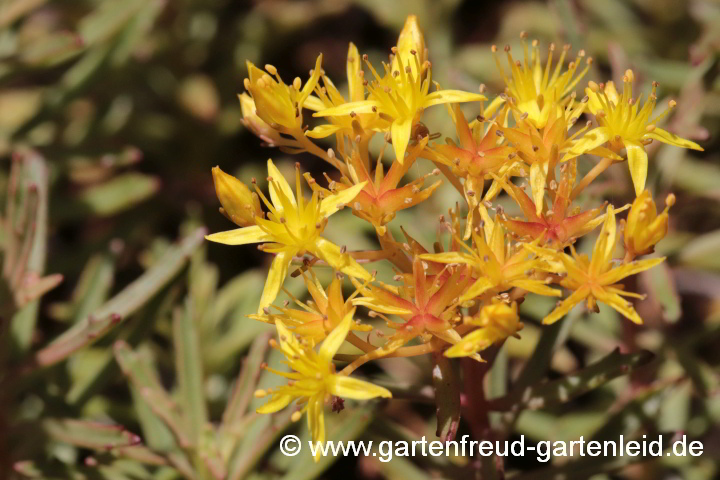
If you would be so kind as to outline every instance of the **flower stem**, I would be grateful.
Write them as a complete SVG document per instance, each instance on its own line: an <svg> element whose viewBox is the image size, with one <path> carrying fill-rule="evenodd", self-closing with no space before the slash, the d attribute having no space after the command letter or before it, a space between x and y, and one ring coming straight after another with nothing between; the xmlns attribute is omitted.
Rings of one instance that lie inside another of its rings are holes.
<svg viewBox="0 0 720 480"><path fill-rule="evenodd" d="M572 192L570 196L571 200L575 198L594 180L610 166L613 162L613 160L608 158L604 158L594 166L583 178L575 187Z"/></svg>
<svg viewBox="0 0 720 480"><path fill-rule="evenodd" d="M331 157L327 152L323 150L308 138L307 138L302 130L298 129L299 130L288 131L287 134L293 136L300 146L310 153L329 163L345 175L348 173L345 164L335 157Z"/></svg>

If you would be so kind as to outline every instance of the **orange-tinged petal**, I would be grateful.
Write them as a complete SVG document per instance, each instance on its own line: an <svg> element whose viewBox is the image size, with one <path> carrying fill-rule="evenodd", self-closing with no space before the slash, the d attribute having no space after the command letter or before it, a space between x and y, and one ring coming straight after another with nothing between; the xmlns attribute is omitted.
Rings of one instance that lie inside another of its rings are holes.
<svg viewBox="0 0 720 480"><path fill-rule="evenodd" d="M456 132L461 145L467 150L474 150L477 148L467 121L461 109L459 104L457 104L454 111L455 115Z"/></svg>
<svg viewBox="0 0 720 480"><path fill-rule="evenodd" d="M511 219L500 219L504 226L512 233L520 237L528 237L534 239L541 237L547 230L547 226L541 223L533 222L527 222Z"/></svg>

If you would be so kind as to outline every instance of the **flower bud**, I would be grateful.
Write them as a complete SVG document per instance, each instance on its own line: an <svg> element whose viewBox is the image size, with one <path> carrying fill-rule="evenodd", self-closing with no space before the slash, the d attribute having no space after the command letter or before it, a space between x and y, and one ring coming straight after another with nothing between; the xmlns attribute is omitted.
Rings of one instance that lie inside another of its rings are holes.
<svg viewBox="0 0 720 480"><path fill-rule="evenodd" d="M243 124L258 137L270 146L276 146L281 144L282 138L278 132L271 127L257 115L255 104L251 96L246 93L238 95L240 103Z"/></svg>
<svg viewBox="0 0 720 480"><path fill-rule="evenodd" d="M280 78L275 67L267 66L268 72L261 70L249 61L247 63L249 77L244 83L245 87L250 93L255 104L257 116L272 128L281 127L289 129L302 128L302 110L304 102L316 86L322 72L322 53L317 59L311 77L302 88L299 80L294 81L292 85L286 85Z"/></svg>
<svg viewBox="0 0 720 480"><path fill-rule="evenodd" d="M236 178L224 172L218 166L212 169L213 178L216 194L222 206L221 211L225 216L239 226L246 226L255 224L254 216L262 216L262 211L258 197L242 182Z"/></svg>
<svg viewBox="0 0 720 480"><path fill-rule="evenodd" d="M624 243L628 252L634 256L651 253L656 245L668 233L669 209L675 202L675 196L671 193L666 200L666 209L658 216L656 206L648 190L644 190L634 201L628 215L624 233Z"/></svg>

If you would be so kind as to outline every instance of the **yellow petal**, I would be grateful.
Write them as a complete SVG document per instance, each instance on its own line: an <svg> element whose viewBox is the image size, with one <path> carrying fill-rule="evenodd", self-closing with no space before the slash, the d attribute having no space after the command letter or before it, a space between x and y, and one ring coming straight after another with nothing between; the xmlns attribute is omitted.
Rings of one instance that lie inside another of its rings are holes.
<svg viewBox="0 0 720 480"><path fill-rule="evenodd" d="M615 214L613 206L609 205L604 223L595 244L590 265L590 270L594 275L598 275L610 269L610 263L613 257L613 253L616 247L616 234L617 232Z"/></svg>
<svg viewBox="0 0 720 480"><path fill-rule="evenodd" d="M334 107L322 110L312 115L316 117L339 116L345 116L353 113L368 113L372 112L373 107L378 108L380 107L377 101L369 100L360 101L347 103Z"/></svg>
<svg viewBox="0 0 720 480"><path fill-rule="evenodd" d="M518 287L533 293L546 296L561 296L562 294L561 290L554 289L545 284L543 281L530 279L517 279L510 282L512 286Z"/></svg>
<svg viewBox="0 0 720 480"><path fill-rule="evenodd" d="M311 95L305 99L303 106L304 108L315 112L323 110L327 108L327 106L322 100L315 96Z"/></svg>
<svg viewBox="0 0 720 480"><path fill-rule="evenodd" d="M347 73L349 92L349 98L351 102L364 101L364 93L363 78L359 76L359 73L362 69L362 61L357 48L354 43L350 42L347 57Z"/></svg>
<svg viewBox="0 0 720 480"><path fill-rule="evenodd" d="M484 101L488 99L484 95L457 90L440 90L432 93L427 96L423 104L424 109L439 104L468 102L477 101Z"/></svg>
<svg viewBox="0 0 720 480"><path fill-rule="evenodd" d="M328 124L317 126L312 130L306 132L305 135L311 138L324 138L336 133L337 131L341 130L342 126Z"/></svg>
<svg viewBox="0 0 720 480"><path fill-rule="evenodd" d="M536 215L541 215L544 204L545 186L546 186L548 167L548 162L536 162L531 165L530 170L530 182L533 200L536 208Z"/></svg>
<svg viewBox="0 0 720 480"><path fill-rule="evenodd" d="M619 295L612 293L610 293L601 288L593 288L593 294L597 300L609 306L636 324L643 324L643 320L637 313L630 302L626 300Z"/></svg>
<svg viewBox="0 0 720 480"><path fill-rule="evenodd" d="M505 103L505 99L498 95L496 98L491 101L489 105L485 108L484 112L485 118L490 118L495 112L499 108Z"/></svg>
<svg viewBox="0 0 720 480"><path fill-rule="evenodd" d="M412 310L406 309L405 308L388 305L381 301L368 297L361 297L352 300L353 305L366 307L374 311L381 313L393 315L404 315L413 314Z"/></svg>
<svg viewBox="0 0 720 480"><path fill-rule="evenodd" d="M293 256L298 252L290 251L284 251L277 254L271 265L261 298L257 313L262 314L264 308L268 307L273 302L277 296L287 275L289 266Z"/></svg>
<svg viewBox="0 0 720 480"><path fill-rule="evenodd" d="M552 324L564 317L573 307L585 299L590 293L589 289L585 286L583 286L564 300L549 314L543 319L543 324Z"/></svg>
<svg viewBox="0 0 720 480"><path fill-rule="evenodd" d="M604 127L598 127L584 134L580 139L575 141L572 146L569 153L562 159L564 161L570 158L578 156L595 149L606 143L610 137L609 131Z"/></svg>
<svg viewBox="0 0 720 480"><path fill-rule="evenodd" d="M413 116L409 116L401 119L396 119L391 126L391 134L392 142L397 161L401 164L403 163L406 149L409 142L412 128L413 120Z"/></svg>
<svg viewBox="0 0 720 480"><path fill-rule="evenodd" d="M256 412L260 414L267 414L274 413L284 408L292 401L292 397L289 395L274 395L267 403L256 409Z"/></svg>
<svg viewBox="0 0 720 480"><path fill-rule="evenodd" d="M278 319L275 321L278 337L281 350L286 356L291 357L297 354L297 353L301 348L297 339L293 333L287 328L282 320Z"/></svg>
<svg viewBox="0 0 720 480"><path fill-rule="evenodd" d="M340 397L358 400L366 400L379 397L384 398L392 398L391 392L384 388L365 381L339 375L332 375L329 384L329 389L332 394Z"/></svg>
<svg viewBox="0 0 720 480"><path fill-rule="evenodd" d="M405 69L409 65L414 78L417 78L419 73L417 69L418 65L422 66L425 60L425 43L423 34L415 15L409 15L406 19L404 26L398 38L397 45L398 55L393 60L393 70ZM398 66L398 60L402 60L402 65ZM415 58L416 56L418 60L416 65ZM414 50L415 56L410 52Z"/></svg>
<svg viewBox="0 0 720 480"><path fill-rule="evenodd" d="M329 195L322 199L320 206L320 213L326 218L335 213L342 207L350 203L366 185L367 181L362 182L351 187Z"/></svg>
<svg viewBox="0 0 720 480"><path fill-rule="evenodd" d="M319 237L311 249L311 252L337 270L353 277L365 280L371 280L372 276L347 253L342 253L341 248L326 239Z"/></svg>
<svg viewBox="0 0 720 480"><path fill-rule="evenodd" d="M487 277L481 277L461 296L460 301L463 302L473 299L481 295L494 286L493 282Z"/></svg>
<svg viewBox="0 0 720 480"><path fill-rule="evenodd" d="M659 257L630 262L612 269L603 275L600 279L604 285L612 285L627 277L649 269L663 262L667 257Z"/></svg>
<svg viewBox="0 0 720 480"><path fill-rule="evenodd" d="M446 264L475 264L475 259L471 256L457 252L440 252L442 253L428 254L422 254L417 257L423 260Z"/></svg>
<svg viewBox="0 0 720 480"><path fill-rule="evenodd" d="M683 138L669 132L663 129L656 128L651 132L646 134L645 136L664 143L684 148L688 148L694 150L705 151L701 146L694 142Z"/></svg>
<svg viewBox="0 0 720 480"><path fill-rule="evenodd" d="M622 140L627 150L628 164L635 189L636 196L637 195L641 194L645 187L648 167L648 156L642 144L636 141Z"/></svg>
<svg viewBox="0 0 720 480"><path fill-rule="evenodd" d="M480 328L466 335L462 340L446 350L444 354L446 357L453 358L470 356L491 346L493 342L489 335L489 329L484 328Z"/></svg>
<svg viewBox="0 0 720 480"><path fill-rule="evenodd" d="M245 227L209 235L205 237L207 240L228 245L240 245L270 241L273 238L256 225L253 226Z"/></svg>
<svg viewBox="0 0 720 480"><path fill-rule="evenodd" d="M316 64L310 79L306 82L299 94L298 99L298 104L300 108L302 108L305 100L312 92L315 88L322 73L322 65L323 55L324 54L320 53L316 60Z"/></svg>
<svg viewBox="0 0 720 480"><path fill-rule="evenodd" d="M308 427L310 431L313 442L317 442L324 443L325 439L324 405L324 398L319 395L309 399L307 415L308 417ZM315 457L315 461L318 461L321 455L321 451L318 451Z"/></svg>
<svg viewBox="0 0 720 480"><path fill-rule="evenodd" d="M294 194L290 186L284 177L280 172L271 159L267 160L268 175L273 179L269 183L269 191L273 205L279 213L283 212L284 208L282 200L284 197L292 206L296 206L296 202Z"/></svg>
<svg viewBox="0 0 720 480"><path fill-rule="evenodd" d="M354 309L347 313L341 321L327 336L318 350L318 354L322 362L329 364L337 352L344 342L349 332L353 322L353 316L355 311Z"/></svg>

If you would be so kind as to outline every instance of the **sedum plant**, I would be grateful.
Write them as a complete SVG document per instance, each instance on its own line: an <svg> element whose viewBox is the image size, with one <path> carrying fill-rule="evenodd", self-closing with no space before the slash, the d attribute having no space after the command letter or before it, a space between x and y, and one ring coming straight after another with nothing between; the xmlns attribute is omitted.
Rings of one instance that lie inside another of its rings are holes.
<svg viewBox="0 0 720 480"><path fill-rule="evenodd" d="M549 479L672 478L711 480L719 471L713 442L720 424L717 366L717 202L717 53L720 13L712 0L681 0L659 4L642 0L516 2L276 0L269 2L102 0L6 0L0 8L0 217L0 478L60 480L407 478ZM657 434L665 441L686 433L707 446L701 458L555 458L544 464L530 458L398 457L382 462L379 442L462 438L552 440L640 438ZM306 448L293 459L278 451L280 436L293 432L304 444L323 433L328 441L373 440L373 453L363 456L313 458ZM203 243L206 231L220 232L225 219L214 211L213 179L226 218L247 230L263 250ZM601 229L612 235L606 199L614 201L615 237L625 248L592 248ZM404 29L385 68L379 61L411 11L419 17ZM677 94L678 109L654 109L660 101L637 93ZM697 148L668 131L703 143L703 155L659 143ZM584 45L596 60L550 43ZM269 175L257 145L274 147ZM313 66L307 83L285 73ZM611 304L646 325L616 321L619 315ZM631 273L661 256L668 260L636 275ZM543 40L508 39L524 29ZM249 76L237 109L238 79ZM279 67L247 68L245 58ZM506 53L483 42L513 45ZM663 209L654 203L672 190ZM288 168L294 154L303 167ZM211 166L218 164L246 183ZM626 294L648 295L641 303Z"/></svg>
<svg viewBox="0 0 720 480"><path fill-rule="evenodd" d="M247 93L240 95L245 125L270 145L290 153L310 152L335 170L325 175L328 183L318 181L295 164L294 189L271 160L267 161L269 200L253 179L251 188L217 168L213 170L221 211L239 228L206 236L208 240L228 245L259 244L258 249L274 256L256 314L251 318L275 325L280 342L270 341L286 357L289 370L269 370L287 379L287 385L255 391L257 398L270 397L259 413L277 412L294 402L291 420L298 421L305 413L313 442L326 441L324 409L343 404L343 398L364 399L392 396L392 390L355 378L360 367L378 359L430 355L442 381L453 384L447 358L466 357L479 364L493 360L483 352L522 331L517 306L530 296L546 296L558 302L544 317L543 324L554 324L581 302L594 312L604 303L634 323L644 323L629 299L644 297L628 288L624 279L661 264L663 257L644 258L667 233L668 208L659 215L646 187L647 147L653 140L702 151L698 144L674 135L656 125L676 104L654 117L657 82L645 103L633 95L634 73L626 71L621 94L612 83L589 83L581 100L575 91L593 62L582 50L565 66L571 47L565 46L554 63L555 46L550 44L547 63L540 63L538 43L521 34L524 55L516 61L509 46L504 48L510 73L502 66L496 46L491 47L507 89L488 103L484 86L478 93L442 89L433 79L429 51L415 16L409 16L387 61L378 69L350 43L347 62L349 92L344 96L322 69L322 54L305 84L297 77L287 85L272 64L262 70L248 61ZM433 177L442 175L463 199L440 218L439 237L430 249L409 235L397 239L387 227L398 212L427 200L436 186L423 189L424 178L402 185L409 168L421 162L434 163ZM575 201L597 176L616 163L628 163L637 198L631 206L586 206ZM356 251L330 242L322 235L332 215L343 207L373 227L380 248ZM422 121L426 109L443 105L455 127L457 140L441 140ZM301 275L313 300L274 304L288 274ZM456 388L436 389L439 418L452 400L440 396L460 395ZM578 240L599 230L590 255L576 251ZM596 165L585 175L578 174L578 156L598 157ZM315 270L334 269L335 279L327 287L319 282ZM523 214L512 217L499 203L505 194ZM374 264L392 263L394 278L381 278ZM459 414L455 414L443 438L453 439L458 429ZM464 369L464 383L480 382L471 363ZM623 235L618 235L618 214L629 209ZM355 291L345 298L340 280L348 277ZM314 142L329 136L335 148L321 148ZM344 341L358 353L336 355ZM310 129L308 111L321 122ZM303 197L303 182L313 191L310 199ZM361 321L358 311L366 311L372 322ZM583 114L595 120L576 126ZM468 122L460 103L475 116ZM383 142L375 154L370 146L375 141ZM621 237L626 253L618 253ZM346 365L336 367L333 356Z"/></svg>

